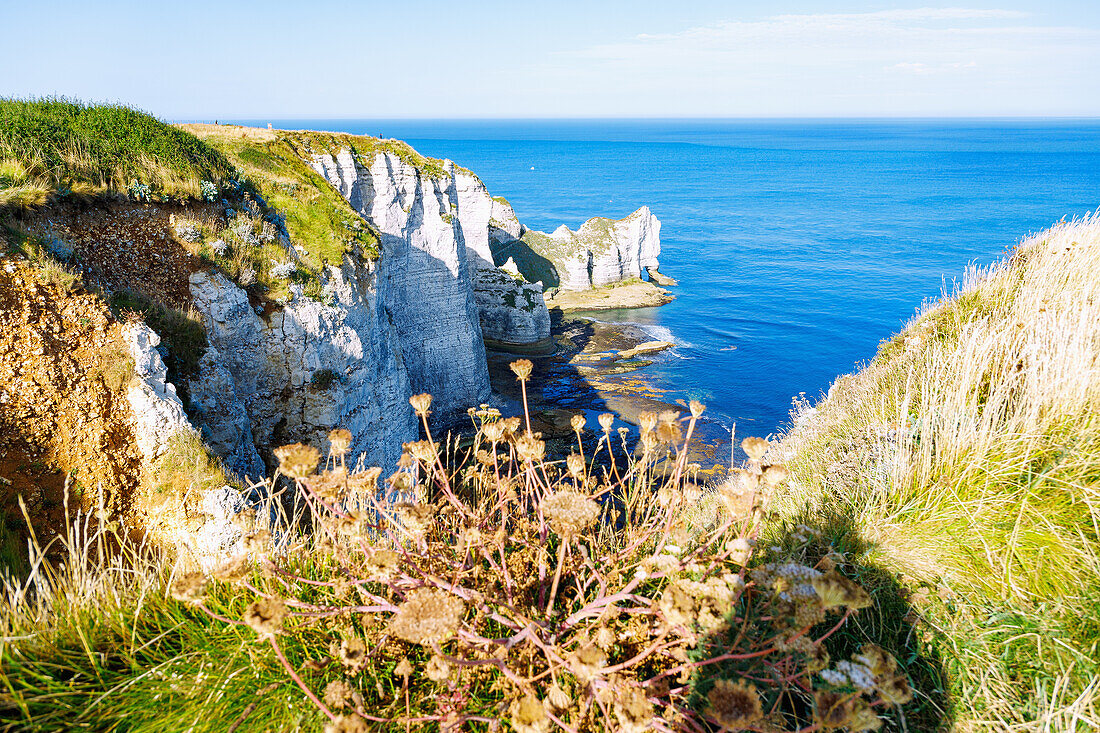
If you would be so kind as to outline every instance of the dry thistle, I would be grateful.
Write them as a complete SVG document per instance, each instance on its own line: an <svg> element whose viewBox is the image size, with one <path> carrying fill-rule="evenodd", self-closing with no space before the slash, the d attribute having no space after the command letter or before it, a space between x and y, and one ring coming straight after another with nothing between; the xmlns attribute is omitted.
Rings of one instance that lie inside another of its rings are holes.
<svg viewBox="0 0 1100 733"><path fill-rule="evenodd" d="M304 479L313 473L320 461L320 452L311 446L300 443L296 443L275 448L273 452L280 462L279 471L287 476L296 479Z"/></svg>
<svg viewBox="0 0 1100 733"><path fill-rule="evenodd" d="M595 523L599 516L600 510L599 505L588 497L573 491L559 491L544 498L540 504L540 508L551 529L563 538L573 538Z"/></svg>
<svg viewBox="0 0 1100 733"><path fill-rule="evenodd" d="M762 704L755 685L740 679L736 683L730 680L719 679L707 696L709 704L705 712L726 729L737 730L750 726L763 718Z"/></svg>
<svg viewBox="0 0 1100 733"><path fill-rule="evenodd" d="M434 642L440 642L448 638L457 631L465 611L465 605L461 599L442 589L425 587L416 589L409 592L405 601L398 606L398 611L389 619L389 629L397 636L406 641L427 646Z"/></svg>
<svg viewBox="0 0 1100 733"><path fill-rule="evenodd" d="M762 460L768 449L769 445L768 441L758 437L748 437L743 440L741 444L742 449L751 460L756 461Z"/></svg>
<svg viewBox="0 0 1100 733"><path fill-rule="evenodd" d="M520 381L526 381L530 377L533 367L533 365L531 361L527 359L521 359L511 363L510 367Z"/></svg>
<svg viewBox="0 0 1100 733"><path fill-rule="evenodd" d="M244 612L243 620L250 627L262 638L271 637L281 632L282 623L286 614L285 604L281 598L261 598L249 605Z"/></svg>
<svg viewBox="0 0 1100 733"><path fill-rule="evenodd" d="M432 400L432 395L428 393L422 393L411 396L409 401L418 416L425 417L428 413Z"/></svg>
<svg viewBox="0 0 1100 733"><path fill-rule="evenodd" d="M172 597L181 602L198 605L205 601L205 591L208 581L205 575L200 572L191 572L180 576L173 581L170 590Z"/></svg>
<svg viewBox="0 0 1100 733"><path fill-rule="evenodd" d="M335 457L341 457L345 455L350 448L352 437L351 432L343 428L339 428L331 431L328 436L330 444L330 454Z"/></svg>

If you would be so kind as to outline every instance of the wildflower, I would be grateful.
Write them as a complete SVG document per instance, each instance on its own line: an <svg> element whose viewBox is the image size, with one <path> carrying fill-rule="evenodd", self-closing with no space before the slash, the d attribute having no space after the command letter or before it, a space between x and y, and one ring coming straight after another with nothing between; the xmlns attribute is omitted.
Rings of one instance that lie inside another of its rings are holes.
<svg viewBox="0 0 1100 733"><path fill-rule="evenodd" d="M605 433L609 433L614 421L614 415L610 413L603 413L598 416L598 422Z"/></svg>
<svg viewBox="0 0 1100 733"><path fill-rule="evenodd" d="M433 655L429 660L425 669L425 675L431 680L440 683L444 682L450 677L451 671L451 666L447 661L438 655Z"/></svg>
<svg viewBox="0 0 1100 733"><path fill-rule="evenodd" d="M250 627L262 638L271 637L279 633L286 613L285 605L281 598L261 598L248 606L244 613L243 620Z"/></svg>
<svg viewBox="0 0 1100 733"><path fill-rule="evenodd" d="M689 403L689 408L693 417L698 418L702 415L706 408L704 404L696 400L691 400Z"/></svg>
<svg viewBox="0 0 1100 733"><path fill-rule="evenodd" d="M510 708L510 722L516 733L547 733L551 728L551 723L542 702L532 693L528 693L513 702Z"/></svg>
<svg viewBox="0 0 1100 733"><path fill-rule="evenodd" d="M737 730L752 725L763 718L763 708L755 685L744 680L733 681L720 678L707 696L709 704L705 712L726 729Z"/></svg>
<svg viewBox="0 0 1100 733"><path fill-rule="evenodd" d="M855 582L834 572L814 578L811 582L814 590L820 599L824 609L846 607L852 610L856 610L870 606L872 601L870 595L860 586Z"/></svg>
<svg viewBox="0 0 1100 733"><path fill-rule="evenodd" d="M788 475L787 469L781 465L773 465L765 468L762 476L764 483L770 487L775 488L784 482Z"/></svg>
<svg viewBox="0 0 1100 733"><path fill-rule="evenodd" d="M567 468L570 475L577 478L581 477L583 475L585 467L583 458L577 454L570 454L567 458Z"/></svg>
<svg viewBox="0 0 1100 733"><path fill-rule="evenodd" d="M306 478L314 472L320 460L320 454L318 450L310 446L300 443L276 447L273 452L280 462L279 470L286 476L297 479Z"/></svg>
<svg viewBox="0 0 1100 733"><path fill-rule="evenodd" d="M579 534L596 522L599 515L599 505L588 497L573 491L559 491L544 498L540 504L540 508L553 531L563 538L571 538Z"/></svg>
<svg viewBox="0 0 1100 733"><path fill-rule="evenodd" d="M417 415L422 416L422 417L427 415L432 401L432 395L428 393L422 393L411 396L409 401Z"/></svg>
<svg viewBox="0 0 1100 733"><path fill-rule="evenodd" d="M405 601L399 605L396 613L390 618L389 628L398 637L409 642L424 645L444 640L455 633L461 622L465 611L465 605L462 600L444 590L436 588L419 588L409 592Z"/></svg>
<svg viewBox="0 0 1100 733"><path fill-rule="evenodd" d="M744 439L741 444L742 449L751 460L758 461L763 458L769 446L768 441L758 437L750 437Z"/></svg>
<svg viewBox="0 0 1100 733"><path fill-rule="evenodd" d="M350 431L341 428L332 430L329 434L330 450L331 455L336 456L342 456L346 454L350 448L352 437Z"/></svg>
<svg viewBox="0 0 1100 733"><path fill-rule="evenodd" d="M172 584L170 590L172 597L181 602L198 605L204 602L206 585L208 581L205 575L197 571L179 576Z"/></svg>
<svg viewBox="0 0 1100 733"><path fill-rule="evenodd" d="M336 715L334 719L325 725L324 733L368 733L369 729L365 720L355 713L347 715Z"/></svg>
<svg viewBox="0 0 1100 733"><path fill-rule="evenodd" d="M649 700L642 688L635 686L620 688L613 704L613 712L620 725L620 729L626 733L641 733L648 729L654 715L653 705Z"/></svg>
<svg viewBox="0 0 1100 733"><path fill-rule="evenodd" d="M341 663L350 673L356 673L362 670L366 666L367 658L367 651L366 642L361 638L353 636L349 638L343 638L340 643L338 655Z"/></svg>
<svg viewBox="0 0 1100 733"><path fill-rule="evenodd" d="M522 459L535 463L542 459L545 451L545 445L544 441L536 439L534 435L527 433L520 437L516 442L516 451Z"/></svg>
<svg viewBox="0 0 1100 733"><path fill-rule="evenodd" d="M584 414L579 413L572 416L570 422L572 429L579 434L586 426L586 418Z"/></svg>
<svg viewBox="0 0 1100 733"><path fill-rule="evenodd" d="M521 359L511 363L510 366L511 370L515 373L519 381L525 381L530 377L533 367L532 361L525 359Z"/></svg>
<svg viewBox="0 0 1100 733"><path fill-rule="evenodd" d="M325 703L330 707L340 709L347 707L352 701L354 690L348 683L343 680L334 680L329 682L325 689L323 698Z"/></svg>

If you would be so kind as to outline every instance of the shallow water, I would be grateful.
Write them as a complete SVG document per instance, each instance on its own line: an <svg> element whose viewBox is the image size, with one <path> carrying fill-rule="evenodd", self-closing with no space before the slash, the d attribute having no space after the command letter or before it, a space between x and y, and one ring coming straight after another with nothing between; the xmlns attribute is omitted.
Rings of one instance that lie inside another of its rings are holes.
<svg viewBox="0 0 1100 733"><path fill-rule="evenodd" d="M819 396L836 377L872 357L879 341L898 331L925 299L934 298L971 263L990 264L1024 235L1100 207L1100 121L436 121L270 120L277 127L337 130L405 139L425 155L450 158L479 174L492 194L507 197L526 226L549 231L563 223L574 229L591 215L622 217L646 203L662 221L661 271L680 280L676 301L661 308L606 312L599 317L640 323L680 345L645 370L647 377L674 396L702 399L723 423L737 422L739 435L771 433L786 422L793 395Z"/></svg>

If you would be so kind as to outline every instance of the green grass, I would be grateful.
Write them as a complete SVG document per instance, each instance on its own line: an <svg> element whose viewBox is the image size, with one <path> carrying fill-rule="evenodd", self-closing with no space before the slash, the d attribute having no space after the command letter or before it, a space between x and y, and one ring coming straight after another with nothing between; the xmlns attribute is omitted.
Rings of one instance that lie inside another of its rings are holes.
<svg viewBox="0 0 1100 733"><path fill-rule="evenodd" d="M115 314L123 318L130 313L139 315L146 324L155 331L168 351L166 362L169 373L169 380L176 384L182 384L184 380L197 376L199 362L208 345L205 327L197 315L157 303L145 295L131 291L119 291L111 295L109 305Z"/></svg>
<svg viewBox="0 0 1100 733"><path fill-rule="evenodd" d="M43 203L51 198L69 195L127 195L134 180L149 187L153 199L178 198L199 199L202 180L218 183L232 170L223 155L193 136L126 105L89 105L60 98L56 99L0 99L0 204Z"/></svg>

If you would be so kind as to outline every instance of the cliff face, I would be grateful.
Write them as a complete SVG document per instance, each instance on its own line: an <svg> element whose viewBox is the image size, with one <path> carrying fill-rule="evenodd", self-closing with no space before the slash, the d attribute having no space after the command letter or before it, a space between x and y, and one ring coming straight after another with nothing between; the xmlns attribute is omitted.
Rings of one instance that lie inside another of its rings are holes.
<svg viewBox="0 0 1100 733"><path fill-rule="evenodd" d="M369 465L389 465L399 457L401 442L415 439L418 431L407 399L412 392L397 332L385 307L388 280L366 266L347 266L330 270L331 305L300 297L265 318L256 313L243 290L219 274L197 273L190 277L195 306L203 314L210 346L200 365L200 376L188 385L208 442L234 472L256 476L264 469L254 446L304 442L324 447L326 434L334 427L345 427L353 434L352 455L363 454Z"/></svg>

